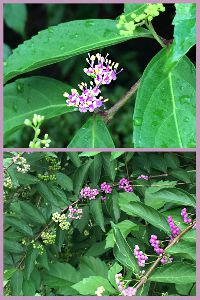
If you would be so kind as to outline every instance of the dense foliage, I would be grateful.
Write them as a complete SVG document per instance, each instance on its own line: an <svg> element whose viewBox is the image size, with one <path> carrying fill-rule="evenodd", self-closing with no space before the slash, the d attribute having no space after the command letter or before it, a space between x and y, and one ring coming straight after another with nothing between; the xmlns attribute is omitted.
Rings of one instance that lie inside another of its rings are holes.
<svg viewBox="0 0 200 300"><path fill-rule="evenodd" d="M122 5L112 4L75 5L65 4L44 5L4 4L5 35L4 56L4 142L6 147L39 147L44 144L54 147L88 148L138 147L187 147L191 148L196 146L195 124L196 82L195 66L196 20L196 3L184 3L182 4L126 4ZM33 129L25 127L34 117L34 113L44 117L44 124L40 124L41 128ZM87 53L91 53L93 62L96 56L95 68L86 62ZM87 85L77 87L83 80ZM109 52L108 62L103 60ZM44 133L44 138L36 139ZM38 14L43 16L38 19ZM89 66L94 69L89 71Z"/></svg>
<svg viewBox="0 0 200 300"><path fill-rule="evenodd" d="M195 184L195 153L123 153L118 152L106 153L64 153L39 153L4 153L4 295L24 295L127 295L195 295L196 284L195 269L196 226L195 219Z"/></svg>

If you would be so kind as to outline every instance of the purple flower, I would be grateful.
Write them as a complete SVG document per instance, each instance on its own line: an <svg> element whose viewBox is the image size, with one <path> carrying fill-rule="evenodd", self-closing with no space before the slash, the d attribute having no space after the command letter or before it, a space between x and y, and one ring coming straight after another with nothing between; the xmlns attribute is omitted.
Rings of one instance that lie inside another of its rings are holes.
<svg viewBox="0 0 200 300"><path fill-rule="evenodd" d="M82 209L74 208L71 206L69 206L69 211L68 218L71 219L81 219L82 215Z"/></svg>
<svg viewBox="0 0 200 300"><path fill-rule="evenodd" d="M115 80L117 79L117 75L123 70L121 69L118 73L117 70L119 64L107 59L107 58L109 54L108 54L104 57L100 54L98 53L95 55L90 56L88 53L89 59L87 57L86 61L88 62L89 66L88 68L84 68L84 72L89 76L93 78L96 85L107 85L111 83L111 81Z"/></svg>
<svg viewBox="0 0 200 300"><path fill-rule="evenodd" d="M118 287L118 289L123 296L134 296L136 294L137 290L136 288L130 287L125 288L125 282L123 280L122 274L120 273L115 275L115 281Z"/></svg>
<svg viewBox="0 0 200 300"><path fill-rule="evenodd" d="M158 240L156 235L151 235L151 237L149 241L152 247L154 247L154 251L159 255L163 253L165 251L161 248L160 248L159 244L160 244L159 240Z"/></svg>

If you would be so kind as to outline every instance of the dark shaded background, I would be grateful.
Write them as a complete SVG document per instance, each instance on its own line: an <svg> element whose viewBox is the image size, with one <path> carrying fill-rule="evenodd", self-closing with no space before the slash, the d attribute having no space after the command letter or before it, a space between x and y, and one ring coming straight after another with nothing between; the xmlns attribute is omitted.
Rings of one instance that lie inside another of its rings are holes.
<svg viewBox="0 0 200 300"><path fill-rule="evenodd" d="M102 52L103 54L110 53L110 58L118 63L125 69L119 76L116 82L114 82L103 91L103 95L111 100L107 104L107 109L117 102L123 94L127 92L134 83L139 79L148 63L161 48L159 44L155 40L146 38L134 39L129 41L106 48ZM26 26L26 39L30 38L41 30L45 29L53 25L74 20L100 18L116 19L123 11L123 4L27 4L28 12L28 18ZM42 134L47 132L52 140L51 147L66 147L76 132L84 123L89 118L89 113L81 114L78 112L72 112L55 118L51 120L47 120L42 128ZM54 64L25 74L19 77L25 77L35 75L39 75L48 76L62 81L74 87L83 80L83 73L82 69L86 66L85 62L86 54L82 54L60 63ZM113 138L114 142L117 147L132 147L132 118L134 107L134 99L132 98L116 115L109 125L109 129ZM175 8L173 4L165 4L166 10L153 20L153 24L156 31L159 35L167 39L173 39L173 26L171 25L175 14ZM19 146L27 147L32 137L32 131L28 128L24 128L13 135L8 142L7 147L20 147ZM23 42L22 37L4 25L4 42L13 49ZM195 64L195 47L193 47L187 55Z"/></svg>

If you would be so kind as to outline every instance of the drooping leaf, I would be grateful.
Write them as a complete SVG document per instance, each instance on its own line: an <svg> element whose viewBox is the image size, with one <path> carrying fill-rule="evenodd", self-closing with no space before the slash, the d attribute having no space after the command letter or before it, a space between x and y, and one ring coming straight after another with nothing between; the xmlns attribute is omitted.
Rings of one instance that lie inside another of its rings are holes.
<svg viewBox="0 0 200 300"><path fill-rule="evenodd" d="M73 190L73 182L71 178L65 174L60 172L56 173L56 180L59 185L65 190L69 191L69 192Z"/></svg>
<svg viewBox="0 0 200 300"><path fill-rule="evenodd" d="M130 203L124 203L122 207L121 205L121 209L127 213L129 215L138 216L145 220L151 224L159 229L164 231L169 234L170 233L169 226L166 219L161 213L149 206L139 202L132 202Z"/></svg>
<svg viewBox="0 0 200 300"><path fill-rule="evenodd" d="M93 218L97 225L99 225L102 230L105 231L104 221L104 217L102 207L102 203L100 199L98 198L95 200L90 200L90 206L89 204L91 214Z"/></svg>
<svg viewBox="0 0 200 300"><path fill-rule="evenodd" d="M196 230L194 229L187 232L187 233L182 236L182 240L183 240L189 243L195 244L196 242Z"/></svg>
<svg viewBox="0 0 200 300"><path fill-rule="evenodd" d="M7 84L4 88L4 132L5 138L13 132L25 125L24 124L25 119L32 119L35 113L44 116L46 120L65 113L74 111L75 110L67 106L64 98L63 93L68 89L65 84L59 81L52 78L45 77L39 76L32 76L34 77L18 79L14 82Z"/></svg>
<svg viewBox="0 0 200 300"><path fill-rule="evenodd" d="M24 214L25 218L29 220L29 222L30 222L37 225L37 224L42 225L46 224L46 222L45 218L40 210L35 206L29 203L24 202L20 202L20 205Z"/></svg>
<svg viewBox="0 0 200 300"><path fill-rule="evenodd" d="M29 280L32 272L36 264L36 260L39 254L39 253L38 249L34 248L29 250L26 256L25 262L24 275L25 276L27 280Z"/></svg>
<svg viewBox="0 0 200 300"><path fill-rule="evenodd" d="M183 256L182 255L185 257L188 257L193 260L195 261L196 259L196 245L189 243L188 243L184 241L180 241L180 242L174 245L165 251L167 254Z"/></svg>
<svg viewBox="0 0 200 300"><path fill-rule="evenodd" d="M111 154L109 153L103 153L102 151L101 155L102 155L103 166L106 176L107 176L111 179L110 180L114 181L115 179L117 166L117 162L116 160L112 160Z"/></svg>
<svg viewBox="0 0 200 300"><path fill-rule="evenodd" d="M103 120L100 116L94 116L90 118L89 118L85 124L80 128L73 138L68 146L68 148L114 148L115 146L112 139L110 134Z"/></svg>
<svg viewBox="0 0 200 300"><path fill-rule="evenodd" d="M11 278L10 283L11 288L12 292L12 295L15 296L20 296L22 291L23 278L23 274L22 270L17 270L13 275Z"/></svg>
<svg viewBox="0 0 200 300"><path fill-rule="evenodd" d="M170 72L166 73L164 72L163 67L168 55L167 50L163 49L152 59L143 74L137 95L134 113L134 134L133 138L135 147L158 147L162 148L175 147L180 148L195 147L196 143L195 131L196 117L196 112L195 107L196 103L195 92L195 85L196 81L195 76L195 68L191 62L187 57L183 57L175 67Z"/></svg>
<svg viewBox="0 0 200 300"><path fill-rule="evenodd" d="M179 262L172 262L174 263L163 265L163 266L156 269L149 278L150 281L158 282L182 284L183 282L187 284L187 283L191 283L196 282L196 275L195 268L193 265L185 263Z"/></svg>
<svg viewBox="0 0 200 300"><path fill-rule="evenodd" d="M19 252L19 254L23 252L24 250L22 246L18 242L5 238L4 239L4 251L11 252L9 253L14 253L18 254Z"/></svg>
<svg viewBox="0 0 200 300"><path fill-rule="evenodd" d="M6 23L7 26L24 37L25 35L25 27L27 19L27 13L26 4L20 3L21 4L10 3L4 5L4 19Z"/></svg>
<svg viewBox="0 0 200 300"><path fill-rule="evenodd" d="M74 186L74 190L75 194L79 194L80 191L88 175L88 172L90 167L92 163L92 160L90 159L87 161L76 170L73 177Z"/></svg>
<svg viewBox="0 0 200 300"><path fill-rule="evenodd" d="M115 275L121 271L123 267L121 266L116 262L115 262L113 266L109 269L108 274L108 279L113 286L117 289L118 288L115 280Z"/></svg>
<svg viewBox="0 0 200 300"><path fill-rule="evenodd" d="M137 228L137 225L129 220L124 220L116 225L120 230L120 231L125 239L132 230ZM114 236L114 232L112 228L108 233L106 239L106 248L113 247L114 247L115 243L116 242Z"/></svg>
<svg viewBox="0 0 200 300"><path fill-rule="evenodd" d="M65 60L73 56L93 50L112 45L134 38L141 37L151 37L148 30L140 28L133 32L133 34L128 37L121 36L116 26L118 21L105 19L91 19L89 20L77 20L57 25L44 30L40 32L29 40L25 42L14 50L12 55L9 57L5 66L5 82L16 76L44 66Z"/></svg>
<svg viewBox="0 0 200 300"><path fill-rule="evenodd" d="M33 280L29 279L30 280L24 280L22 290L23 288L23 296L35 296L36 289L34 284Z"/></svg>
<svg viewBox="0 0 200 300"><path fill-rule="evenodd" d="M123 235L118 227L112 223L113 233L114 231L114 237L116 244L114 249L114 254L117 260L128 268L132 270L134 272L139 273L140 269L138 265L138 263L129 245L126 241ZM116 252L115 250L116 248L117 250Z"/></svg>
<svg viewBox="0 0 200 300"><path fill-rule="evenodd" d="M102 164L102 159L100 154L98 154L94 156L93 161L90 167L89 171L89 175L91 182L94 187L97 186L97 185L99 181L101 176Z"/></svg>
<svg viewBox="0 0 200 300"><path fill-rule="evenodd" d="M139 15L144 12L144 11L148 4L132 3L125 3L124 6L124 13L126 17L128 17L133 13L137 14L138 15Z"/></svg>
<svg viewBox="0 0 200 300"><path fill-rule="evenodd" d="M91 276L87 278L85 278L71 287L76 290L82 295L91 295L95 296L95 291L96 291L98 287L103 286L105 290L103 294L103 295L107 295L111 294L115 292L114 288L113 288L107 279L99 276Z"/></svg>
<svg viewBox="0 0 200 300"><path fill-rule="evenodd" d="M97 258L90 256L85 256L81 258L80 263L80 268L79 272L82 279L83 278L91 276L100 276L106 278L107 278L108 274L108 268L105 262L101 260L101 259L97 257Z"/></svg>
<svg viewBox="0 0 200 300"><path fill-rule="evenodd" d="M5 216L4 219L5 225L9 225L13 227L18 230L18 231L23 233L25 236L29 236L29 237L33 236L33 232L30 226L27 225L25 221L22 220L22 219L15 216Z"/></svg>
<svg viewBox="0 0 200 300"><path fill-rule="evenodd" d="M176 13L175 17L173 21L174 29L174 40L171 46L171 47L168 59L166 65L166 67L170 67L175 65L190 49L190 48L196 44L196 3L176 3L175 5L176 9Z"/></svg>

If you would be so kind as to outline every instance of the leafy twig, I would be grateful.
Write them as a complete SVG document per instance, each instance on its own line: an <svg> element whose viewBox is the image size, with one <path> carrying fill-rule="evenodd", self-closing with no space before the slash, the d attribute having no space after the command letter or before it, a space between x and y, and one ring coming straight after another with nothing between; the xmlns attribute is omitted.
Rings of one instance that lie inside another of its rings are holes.
<svg viewBox="0 0 200 300"><path fill-rule="evenodd" d="M136 291L137 290L146 283L146 282L151 274L155 269L159 263L162 258L162 255L160 255L149 269L146 274L142 277L140 281L135 287ZM184 230L171 242L170 243L164 250L164 253L165 255L165 251L172 247L175 244L180 240L182 236L186 233L196 224L196 220L195 219L191 225L190 225Z"/></svg>
<svg viewBox="0 0 200 300"><path fill-rule="evenodd" d="M140 80L138 80L124 96L113 106L107 111L104 117L105 124L106 123L108 123L114 116L121 107L124 106L131 96L135 93L139 86L140 82Z"/></svg>

